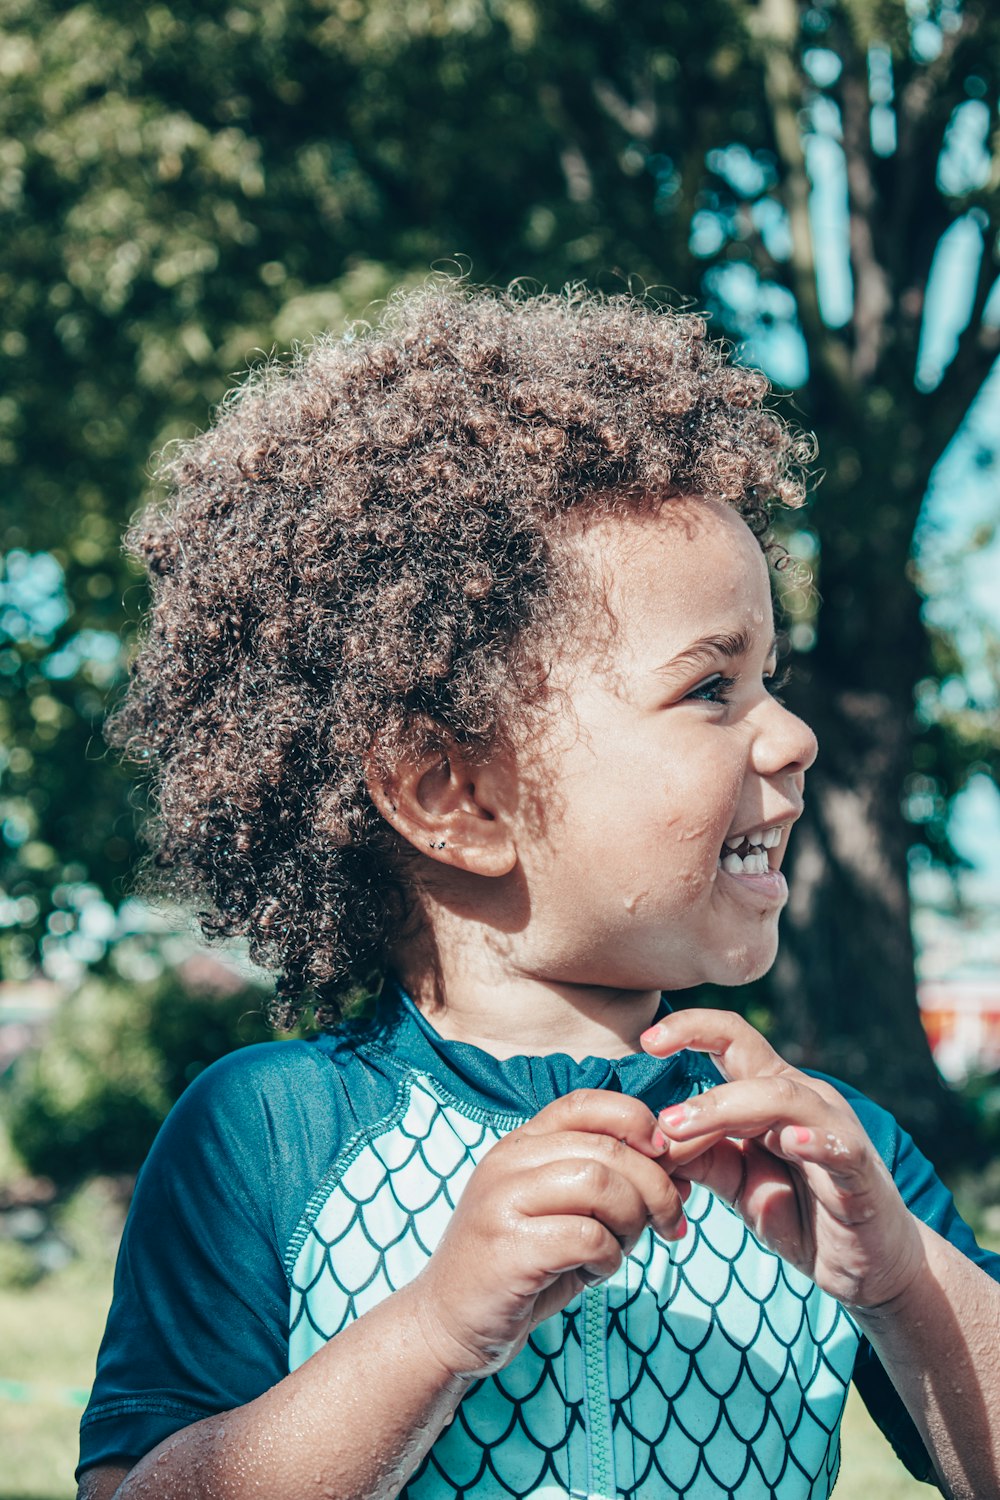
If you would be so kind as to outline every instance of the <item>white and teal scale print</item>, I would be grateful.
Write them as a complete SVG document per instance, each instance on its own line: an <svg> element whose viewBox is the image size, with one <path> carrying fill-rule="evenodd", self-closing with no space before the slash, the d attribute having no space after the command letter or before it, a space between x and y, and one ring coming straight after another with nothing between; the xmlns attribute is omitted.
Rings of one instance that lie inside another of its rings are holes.
<svg viewBox="0 0 1000 1500"><path fill-rule="evenodd" d="M691 1229L682 1242L668 1245L648 1230L611 1280L588 1291L538 1328L521 1354L504 1371L473 1386L404 1493L410 1500L458 1500L465 1496L614 1497L647 1500L827 1500L839 1466L839 1426L858 1343L857 1327L838 1304L760 1245L731 1210L695 1186L686 1206ZM416 1276L434 1250L473 1168L504 1132L425 1077L411 1077L390 1117L354 1147L315 1196L289 1250L291 1297L290 1369L296 1368L346 1325Z"/></svg>

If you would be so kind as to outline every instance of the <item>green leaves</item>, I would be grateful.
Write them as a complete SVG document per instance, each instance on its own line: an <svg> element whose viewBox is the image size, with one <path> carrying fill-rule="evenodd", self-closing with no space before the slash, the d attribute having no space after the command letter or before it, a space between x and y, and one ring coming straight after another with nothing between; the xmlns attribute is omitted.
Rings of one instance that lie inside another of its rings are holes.
<svg viewBox="0 0 1000 1500"><path fill-rule="evenodd" d="M711 305L718 327L797 389L797 422L816 429L828 478L813 503L819 612L799 619L800 698L830 748L855 747L844 776L862 776L864 724L850 716L859 689L908 716L914 684L937 678L905 566L926 483L1000 347L983 311L997 271L1000 183L995 129L982 138L972 167L939 169L957 120L996 120L1000 72L1000 14L985 0L925 6L838 0L822 4L590 0L253 0L208 10L195 0L141 7L0 0L0 348L6 376L0 402L0 525L9 591L26 559L53 558L65 615L39 631L0 614L0 874L1 947L12 973L31 963L58 913L56 888L93 881L117 907L136 863L134 791L99 739L103 707L122 679L145 593L119 552L119 535L148 490L149 454L201 426L245 367L326 325L337 328L434 264L460 264L477 280L652 287ZM939 236L971 210L985 246L971 320L937 386L917 392L913 378ZM907 727L868 800L891 816L909 774L931 775L950 794L984 750L961 714ZM840 219L818 217L815 142L841 170ZM837 320L821 290L833 252L844 286Z"/></svg>

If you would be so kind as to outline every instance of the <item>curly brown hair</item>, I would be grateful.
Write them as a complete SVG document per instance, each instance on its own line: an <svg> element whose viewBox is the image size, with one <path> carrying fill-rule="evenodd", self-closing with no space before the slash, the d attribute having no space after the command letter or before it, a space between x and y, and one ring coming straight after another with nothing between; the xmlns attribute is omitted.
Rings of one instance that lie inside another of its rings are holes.
<svg viewBox="0 0 1000 1500"><path fill-rule="evenodd" d="M286 1026L310 1003L322 1025L336 1021L348 996L380 974L409 909L398 841L366 791L365 758L437 730L476 753L509 736L529 695L525 644L536 624L566 603L556 535L568 514L701 493L729 501L762 538L772 502L801 504L808 445L766 407L766 377L728 362L722 344L707 339L705 320L632 296L598 296L575 286L557 294L485 290L446 277L391 297L378 324L316 338L287 364L259 369L222 407L210 431L178 445L160 466L168 498L138 516L125 540L151 574L152 608L124 698L107 722L106 737L129 756L154 765L155 811L145 833L152 852L142 886L196 902L205 936L244 936L254 960L276 973L275 1019Z"/></svg>

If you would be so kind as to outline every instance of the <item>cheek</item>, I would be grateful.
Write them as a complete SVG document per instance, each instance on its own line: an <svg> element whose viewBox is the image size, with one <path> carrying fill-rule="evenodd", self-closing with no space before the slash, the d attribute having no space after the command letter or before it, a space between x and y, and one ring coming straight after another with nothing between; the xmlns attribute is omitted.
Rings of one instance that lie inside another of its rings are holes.
<svg viewBox="0 0 1000 1500"><path fill-rule="evenodd" d="M717 855L725 835L733 823L742 790L743 778L728 759L706 757L703 746L678 758L660 778L658 802L661 810L660 824L673 843L695 847L708 843Z"/></svg>
<svg viewBox="0 0 1000 1500"><path fill-rule="evenodd" d="M709 869L703 857L696 865L686 867L679 865L674 871L673 883L675 890L681 893L683 899L693 901L703 896L715 883L717 872L715 866Z"/></svg>

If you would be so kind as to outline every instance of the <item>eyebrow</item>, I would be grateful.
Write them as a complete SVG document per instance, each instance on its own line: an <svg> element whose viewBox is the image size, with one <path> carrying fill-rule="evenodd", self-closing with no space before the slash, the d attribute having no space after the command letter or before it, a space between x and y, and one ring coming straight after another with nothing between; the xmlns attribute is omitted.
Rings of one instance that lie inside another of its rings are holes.
<svg viewBox="0 0 1000 1500"><path fill-rule="evenodd" d="M680 668L702 665L721 656L730 659L748 654L753 644L748 632L741 629L735 632L700 638L668 661L655 669L658 674L669 674ZM767 654L769 658L777 653L779 639L776 634L772 640Z"/></svg>

